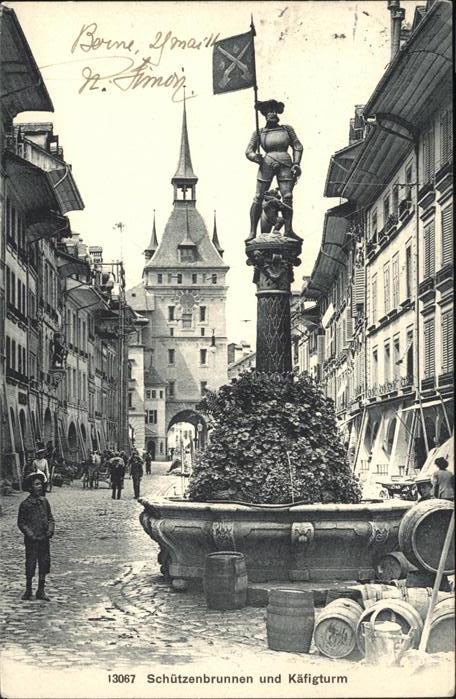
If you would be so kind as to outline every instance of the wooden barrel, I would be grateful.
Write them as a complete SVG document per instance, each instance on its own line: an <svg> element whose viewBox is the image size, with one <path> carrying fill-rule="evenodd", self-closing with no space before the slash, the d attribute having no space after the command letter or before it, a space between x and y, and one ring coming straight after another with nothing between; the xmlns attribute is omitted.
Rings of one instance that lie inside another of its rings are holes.
<svg viewBox="0 0 456 699"><path fill-rule="evenodd" d="M267 612L267 636L269 648L278 651L301 652L309 653L314 626L314 600L312 591L278 589L270 591Z"/></svg>
<svg viewBox="0 0 456 699"><path fill-rule="evenodd" d="M413 626L415 630L412 647L417 648L420 640L423 627L423 623L420 615L412 605L404 600L394 599L388 600L380 600L370 607L365 609L360 616L357 627L357 639L358 647L364 655L365 650L362 623L370 621L374 623L377 621L390 621L400 624L403 634L407 634Z"/></svg>
<svg viewBox="0 0 456 699"><path fill-rule="evenodd" d="M315 627L314 638L314 642L319 651L324 655L331 658L342 658L348 656L356 648L357 640L357 625L360 617L363 611L362 607L352 599L344 598L340 598L328 604L319 615Z"/></svg>
<svg viewBox="0 0 456 699"><path fill-rule="evenodd" d="M386 583L390 583L394 580L405 579L411 568L411 564L407 560L402 552L392 552L383 556L375 565L376 577L380 582Z"/></svg>
<svg viewBox="0 0 456 699"><path fill-rule="evenodd" d="M452 501L437 499L433 499L419 502L406 512L401 521L398 534L400 549L411 563L421 569L433 572L437 571L441 553L454 505ZM454 535L443 571L446 575L452 575L455 569L454 554Z"/></svg>
<svg viewBox="0 0 456 699"><path fill-rule="evenodd" d="M406 588L404 590L404 600L410 603L419 613L423 621L425 620L430 604L432 593L432 587L421 588L417 587L413 588ZM453 596L452 593L438 592L437 601L438 603Z"/></svg>
<svg viewBox="0 0 456 699"><path fill-rule="evenodd" d="M455 645L455 603L454 596L448 597L437 603L432 614L431 627L427 648L428 653L450 652L454 653Z"/></svg>
<svg viewBox="0 0 456 699"><path fill-rule="evenodd" d="M209 554L206 557L205 570L203 583L207 606L211 609L227 610L240 608L246 606L247 596L247 588L248 582L245 561L243 554L229 551L222 551Z"/></svg>
<svg viewBox="0 0 456 699"><path fill-rule="evenodd" d="M401 599L403 596L401 589L394 585L378 584L372 583L374 584L368 584L357 586L357 587L361 592L363 600L363 604L365 608L369 608L377 602L386 599Z"/></svg>

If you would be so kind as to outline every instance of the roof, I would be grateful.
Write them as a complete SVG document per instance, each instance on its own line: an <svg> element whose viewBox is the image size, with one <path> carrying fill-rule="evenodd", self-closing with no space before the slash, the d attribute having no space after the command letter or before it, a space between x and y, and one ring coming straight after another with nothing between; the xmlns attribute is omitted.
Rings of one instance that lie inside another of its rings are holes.
<svg viewBox="0 0 456 699"><path fill-rule="evenodd" d="M27 111L42 111L53 112L54 108L41 75L21 26L14 11L10 8L0 5L0 37L1 108L6 111L11 119L19 113Z"/></svg>
<svg viewBox="0 0 456 699"><path fill-rule="evenodd" d="M160 385L165 386L168 382L162 378L159 374L155 367L151 366L150 365L149 369L144 371L144 386L155 386Z"/></svg>
<svg viewBox="0 0 456 699"><path fill-rule="evenodd" d="M214 210L214 222L213 229L212 242L218 253L222 256L224 251L219 241L217 229L216 217L216 213Z"/></svg>
<svg viewBox="0 0 456 699"><path fill-rule="evenodd" d="M155 307L153 294L147 293L142 282L134 287L126 291L126 299L128 304L135 312L140 311L142 312L147 311L153 311Z"/></svg>
<svg viewBox="0 0 456 699"><path fill-rule="evenodd" d="M346 253L343 248L347 240L347 232L350 225L350 217L356 207L348 202L328 210L325 215L322 240L321 246L308 284L303 293L304 298L311 299L327 293L331 288L334 279L346 259Z"/></svg>
<svg viewBox="0 0 456 699"><path fill-rule="evenodd" d="M196 183L198 179L194 173L191 158L188 135L186 109L185 101L184 99L183 111L183 115L181 137L181 142L178 165L176 172L172 180L172 184L177 180L188 180L194 183Z"/></svg>
<svg viewBox="0 0 456 699"><path fill-rule="evenodd" d="M153 216L153 224L151 238L149 244L145 250L144 252L149 252L147 251L154 252L158 247L158 243L156 231L155 211L154 209Z"/></svg>
<svg viewBox="0 0 456 699"><path fill-rule="evenodd" d="M211 268L228 270L228 267L210 240L206 226L202 217L196 208L195 201L185 200L187 201L175 201L172 212L166 226L159 246L153 257L145 266L145 270L156 268L179 268L186 269ZM196 244L195 262L180 262L178 249L187 233L191 241Z"/></svg>

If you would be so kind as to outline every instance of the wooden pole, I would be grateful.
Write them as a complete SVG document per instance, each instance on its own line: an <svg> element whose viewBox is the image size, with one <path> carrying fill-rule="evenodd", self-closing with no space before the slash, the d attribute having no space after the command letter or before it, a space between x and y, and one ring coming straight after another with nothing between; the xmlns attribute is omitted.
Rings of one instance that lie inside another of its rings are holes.
<svg viewBox="0 0 456 699"><path fill-rule="evenodd" d="M444 543L434 584L431 598L419 646L419 651L426 651L430 633L431 620L434 609L436 603L439 590L444 568L448 554L452 537L454 532L455 515L453 510Z"/></svg>
<svg viewBox="0 0 456 699"><path fill-rule="evenodd" d="M256 32L253 19L253 15L251 15L251 24L250 26L252 35L253 57L253 64L254 82L253 86L254 90L254 99L255 119L257 138L257 152L260 153L260 141L259 122L259 118L257 106L258 98L258 91L256 69L255 47L254 40L255 35L256 37Z"/></svg>

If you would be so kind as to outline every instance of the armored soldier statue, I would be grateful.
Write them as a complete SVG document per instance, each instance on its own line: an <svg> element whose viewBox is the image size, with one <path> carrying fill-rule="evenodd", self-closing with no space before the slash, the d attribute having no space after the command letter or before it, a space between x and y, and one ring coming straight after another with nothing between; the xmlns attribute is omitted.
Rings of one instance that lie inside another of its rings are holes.
<svg viewBox="0 0 456 699"><path fill-rule="evenodd" d="M298 238L292 229L292 207L293 199L292 192L297 179L301 173L300 164L303 148L293 128L288 125L279 125L279 115L284 111L284 104L273 99L256 103L256 107L266 119L266 125L257 132L253 133L246 150L246 157L250 160L259 164L256 193L250 210L251 230L247 241L255 239L257 226L261 215L264 196L269 189L275 175L283 201L284 236L294 238ZM287 150L292 147L293 159ZM259 152L259 145L264 151L264 155Z"/></svg>

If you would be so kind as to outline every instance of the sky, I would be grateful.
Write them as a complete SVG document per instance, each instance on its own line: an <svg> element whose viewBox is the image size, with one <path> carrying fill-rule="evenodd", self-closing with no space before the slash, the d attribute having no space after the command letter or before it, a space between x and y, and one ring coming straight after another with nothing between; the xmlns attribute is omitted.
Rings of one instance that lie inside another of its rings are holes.
<svg viewBox="0 0 456 699"><path fill-rule="evenodd" d="M23 113L16 121L52 121L86 206L84 211L69 213L72 227L88 245L103 245L105 261L124 259L128 288L140 283L144 264L143 252L150 239L154 209L159 241L172 208L172 178L177 166L182 120L183 82L186 86L189 138L194 171L198 177L197 206L212 234L213 213L216 209L218 233L228 266L227 340L255 342L256 301L251 268L246 266L244 245L249 229L249 210L255 189L257 166L245 159L244 151L255 126L252 89L219 95L212 95L212 40L248 32L252 13L256 29L255 47L259 100L274 98L286 103L281 122L293 125L303 145L302 174L294 190L294 229L304 240L301 266L295 269L294 289L301 289L302 277L311 273L320 245L324 212L340 201L322 197L331 154L348 144L349 119L353 116L355 104L365 104L390 61L390 18L386 0L353 1L349 0L294 2L5 2L16 12L54 105L54 113ZM120 89L112 79L129 65L150 56L154 75L168 86ZM405 21L411 23L417 2L401 2L406 11ZM120 221L125 225L122 235L114 225Z"/></svg>

